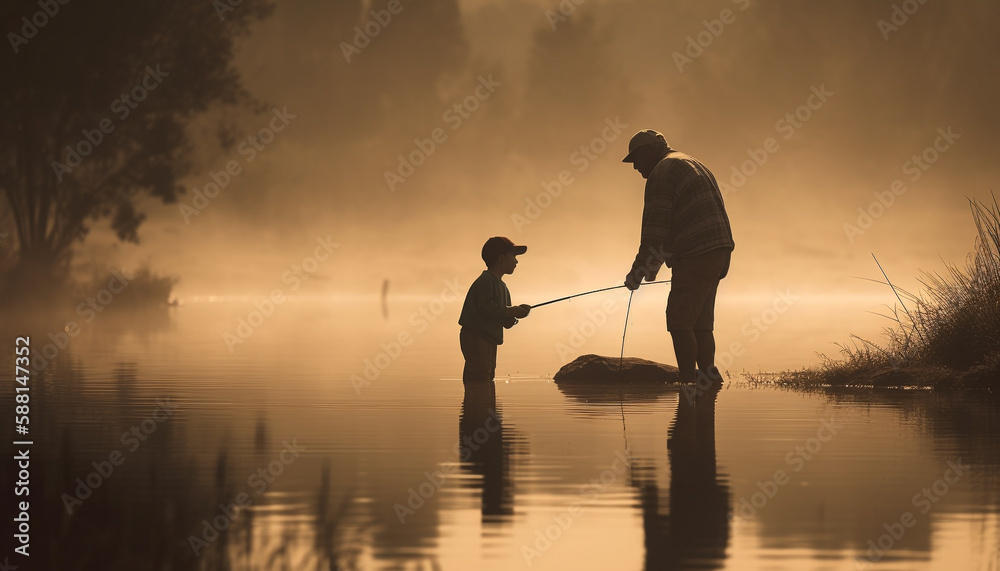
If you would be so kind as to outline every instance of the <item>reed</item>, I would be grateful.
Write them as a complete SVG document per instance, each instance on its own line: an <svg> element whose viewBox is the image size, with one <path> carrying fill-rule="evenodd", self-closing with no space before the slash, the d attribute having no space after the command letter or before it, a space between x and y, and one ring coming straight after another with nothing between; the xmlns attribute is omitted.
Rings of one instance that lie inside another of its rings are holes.
<svg viewBox="0 0 1000 571"><path fill-rule="evenodd" d="M783 380L797 384L802 382L832 385L917 386L940 388L956 387L1000 389L1000 207L991 192L992 203L969 199L972 218L977 230L976 244L963 267L948 263L943 273L924 272L920 279L921 293L915 294L895 286L885 274L884 284L892 289L900 303L887 317L893 322L885 331L885 341L882 345L852 334L850 344L839 344L842 356L839 360L823 356L824 362L818 368L782 374Z"/></svg>

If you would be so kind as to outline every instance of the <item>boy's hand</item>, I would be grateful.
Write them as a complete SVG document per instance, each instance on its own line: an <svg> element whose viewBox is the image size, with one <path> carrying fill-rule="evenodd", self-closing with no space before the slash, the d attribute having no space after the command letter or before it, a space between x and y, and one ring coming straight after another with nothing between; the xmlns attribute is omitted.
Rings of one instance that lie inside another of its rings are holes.
<svg viewBox="0 0 1000 571"><path fill-rule="evenodd" d="M511 307L511 312L513 316L520 319L528 316L531 308L530 305L524 304L520 305Z"/></svg>

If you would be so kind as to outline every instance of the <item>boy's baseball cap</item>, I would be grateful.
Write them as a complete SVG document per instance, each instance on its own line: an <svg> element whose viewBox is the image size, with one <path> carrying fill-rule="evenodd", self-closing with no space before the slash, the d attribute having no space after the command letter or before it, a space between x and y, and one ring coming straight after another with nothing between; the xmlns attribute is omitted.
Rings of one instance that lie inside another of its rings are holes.
<svg viewBox="0 0 1000 571"><path fill-rule="evenodd" d="M482 258L487 265L491 264L494 261L501 255L513 252L518 255L526 253L527 246L521 245L515 245L513 241L505 237L496 236L487 240L482 249Z"/></svg>
<svg viewBox="0 0 1000 571"><path fill-rule="evenodd" d="M630 163L634 162L633 152L637 149L648 145L660 143L667 145L665 137L660 132L650 129L637 132L631 139L629 143L629 152L622 162L626 163Z"/></svg>

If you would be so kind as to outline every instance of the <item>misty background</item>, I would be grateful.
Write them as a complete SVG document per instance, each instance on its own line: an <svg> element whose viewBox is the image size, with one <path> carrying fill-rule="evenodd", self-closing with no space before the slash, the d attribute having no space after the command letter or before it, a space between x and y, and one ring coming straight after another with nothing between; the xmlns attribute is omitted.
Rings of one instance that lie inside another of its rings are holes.
<svg viewBox="0 0 1000 571"><path fill-rule="evenodd" d="M388 2L280 0L270 16L254 24L235 46L235 64L254 105L214 105L192 121L187 132L195 152L177 204L146 196L135 204L148 217L137 230L138 243L122 243L104 220L74 250L74 264L133 268L143 265L179 279L173 294L184 301L264 297L325 238L340 245L295 294L336 298L377 297L387 279L390 299L417 301L392 308L406 314L457 278L466 287L483 267L478 252L487 237L503 234L530 247L509 283L516 303L530 303L622 282L638 242L644 180L622 160L632 133L650 127L663 132L672 146L705 162L723 184L770 137L781 147L725 198L736 240L732 270L720 292L720 304L761 300L746 314L757 314L780 291L791 291L824 306L794 327L811 328L823 315L856 318L858 326L842 332L870 335L889 324L864 312L895 303L890 289L855 277L881 278L873 252L897 285L916 291L920 270L943 271L945 262L962 265L975 237L966 197L988 200L998 171L992 156L998 117L997 4L984 0L905 2L852 0L833 3L730 1L598 1L570 2L400 0L401 10L366 43L356 36ZM916 182L903 170L906 162L934 144L940 129L961 135ZM898 178L908 189L856 236L844 231ZM386 181L437 129L447 137L403 182ZM183 210L233 160L241 169L196 215ZM247 140L269 126L275 110L285 110L289 124L251 154ZM786 117L805 106L816 90L833 94L792 131ZM902 5L917 9L897 30L879 28ZM573 177L557 197L538 199L563 170ZM462 117L452 107L466 100L477 104ZM487 98L469 99L483 83L493 86ZM608 141L614 123L627 126ZM824 331L822 343L843 340ZM678 53L691 58L678 69Z"/></svg>

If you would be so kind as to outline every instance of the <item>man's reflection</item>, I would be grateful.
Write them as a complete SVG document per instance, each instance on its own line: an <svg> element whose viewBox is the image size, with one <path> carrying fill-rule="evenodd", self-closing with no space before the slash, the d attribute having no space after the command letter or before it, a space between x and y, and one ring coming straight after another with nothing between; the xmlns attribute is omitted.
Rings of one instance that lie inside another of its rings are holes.
<svg viewBox="0 0 1000 571"><path fill-rule="evenodd" d="M714 384L696 395L680 393L675 419L669 431L667 443L670 470L669 515L661 515L659 491L655 483L645 483L641 485L646 554L646 570L700 569L722 568L729 536L729 517L730 509L728 484L718 478L716 466L715 439L715 404L721 384Z"/></svg>
<svg viewBox="0 0 1000 571"><path fill-rule="evenodd" d="M466 383L462 410L459 422L459 448L463 469L482 477L482 511L483 521L498 521L513 514L513 495L510 474L510 458L509 445L505 446L502 416L496 405L496 390L493 382Z"/></svg>

